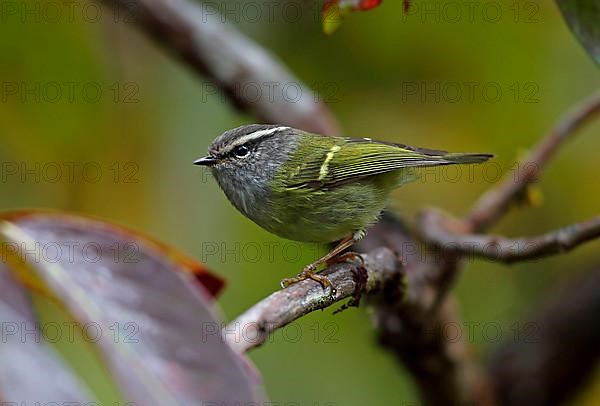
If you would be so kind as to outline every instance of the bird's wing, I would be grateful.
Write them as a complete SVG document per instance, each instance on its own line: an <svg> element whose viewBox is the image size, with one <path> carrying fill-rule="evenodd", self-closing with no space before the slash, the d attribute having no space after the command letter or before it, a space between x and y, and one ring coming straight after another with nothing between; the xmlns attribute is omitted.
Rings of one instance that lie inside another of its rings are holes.
<svg viewBox="0 0 600 406"><path fill-rule="evenodd" d="M307 145L303 145L299 151L310 151L291 160L300 163L294 167L287 168L284 182L287 188L318 188L332 186L383 173L404 168L441 165L457 163L444 158L445 152L411 147L404 145L387 143L358 138L343 138L331 137L331 141L327 143L327 148L323 149L324 139L317 140L318 144L313 144L315 140L308 140Z"/></svg>

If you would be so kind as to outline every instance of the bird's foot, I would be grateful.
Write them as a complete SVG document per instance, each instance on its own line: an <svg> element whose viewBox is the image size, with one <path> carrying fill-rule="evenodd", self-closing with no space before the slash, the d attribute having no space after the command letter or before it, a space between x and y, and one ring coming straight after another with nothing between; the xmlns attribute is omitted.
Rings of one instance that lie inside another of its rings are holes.
<svg viewBox="0 0 600 406"><path fill-rule="evenodd" d="M326 276L320 275L315 272L316 268L316 264L309 264L304 268L302 272L295 277L283 279L280 283L282 288L286 288L294 284L307 279L311 279L319 283L324 289L329 291L329 296L334 296L336 292L331 281Z"/></svg>

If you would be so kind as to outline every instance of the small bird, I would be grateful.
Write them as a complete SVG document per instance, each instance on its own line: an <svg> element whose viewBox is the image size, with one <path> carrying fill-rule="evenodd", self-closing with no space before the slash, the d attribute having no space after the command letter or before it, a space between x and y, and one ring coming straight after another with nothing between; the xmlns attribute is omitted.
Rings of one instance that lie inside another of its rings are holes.
<svg viewBox="0 0 600 406"><path fill-rule="evenodd" d="M296 277L284 279L280 284L284 287L308 278L317 281L325 288L333 288L329 279L316 273L318 266L348 257L339 255L365 236L367 227L376 222L394 189L419 178L415 168L456 164L469 164L485 162L494 155L478 153L450 153L373 140L369 138L351 138L319 135L282 125L251 124L228 130L214 140L209 148L207 156L195 160L194 164L210 167L214 177L232 205L248 218L269 232L290 240L319 243L339 242L335 248L321 258L308 265Z"/></svg>

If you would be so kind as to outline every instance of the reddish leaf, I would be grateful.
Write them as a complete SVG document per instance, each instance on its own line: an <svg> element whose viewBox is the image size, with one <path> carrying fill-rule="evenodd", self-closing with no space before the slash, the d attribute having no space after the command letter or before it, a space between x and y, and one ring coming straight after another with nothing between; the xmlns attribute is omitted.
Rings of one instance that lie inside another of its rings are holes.
<svg viewBox="0 0 600 406"><path fill-rule="evenodd" d="M101 220L83 216L78 216L57 212L42 210L30 210L26 211L18 211L1 213L0 218L16 223L27 220L44 219L48 221L59 223L77 223L80 227L88 229L104 229L119 235L122 242L135 244L140 243L145 244L156 250L172 260L177 264L176 270L193 275L197 280L211 296L216 297L225 285L224 280L218 276L212 273L202 264L176 249L152 237L126 227L105 222Z"/></svg>
<svg viewBox="0 0 600 406"><path fill-rule="evenodd" d="M380 5L382 1L383 0L364 0L360 2L360 6L362 10L368 10L376 7Z"/></svg>
<svg viewBox="0 0 600 406"><path fill-rule="evenodd" d="M2 340L0 348L0 401L4 404L26 405L41 404L69 404L90 404L92 399L86 387L70 370L61 360L50 346L43 341L34 339L35 334L40 334L25 290L15 279L4 263L0 261L0 313ZM27 338L23 338L23 331L28 333Z"/></svg>
<svg viewBox="0 0 600 406"><path fill-rule="evenodd" d="M326 34L331 34L339 27L344 16L350 12L370 10L378 6L382 3L382 0L327 0L323 5L321 12L323 29Z"/></svg>
<svg viewBox="0 0 600 406"><path fill-rule="evenodd" d="M95 324L101 333L94 343L111 375L128 400L140 404L247 404L263 401L256 378L248 366L249 362L233 351L221 338L222 323L216 318L211 305L212 296L195 280L194 275L209 273L199 264L181 260L181 255L170 248L108 223L77 216L37 212L7 215L11 222L0 222L0 236L3 241L3 257L8 251L21 260L8 263L15 269L14 262L25 263L19 272L12 268L13 275L34 274L76 321L83 325Z"/></svg>

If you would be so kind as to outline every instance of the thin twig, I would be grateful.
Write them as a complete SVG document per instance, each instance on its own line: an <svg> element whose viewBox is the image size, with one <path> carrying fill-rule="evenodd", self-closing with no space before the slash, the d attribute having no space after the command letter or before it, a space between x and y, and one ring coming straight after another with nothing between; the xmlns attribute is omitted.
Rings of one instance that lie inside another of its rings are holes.
<svg viewBox="0 0 600 406"><path fill-rule="evenodd" d="M537 236L516 238L512 239L496 235L462 233L457 228L457 222L440 212L432 209L424 212L421 218L421 228L423 232L423 237L427 242L444 250L470 256L475 256L507 263L511 263L550 256L567 252L584 243L600 237L600 216L594 217L583 222L575 224Z"/></svg>
<svg viewBox="0 0 600 406"><path fill-rule="evenodd" d="M449 252L472 255L509 263L517 261L538 258L565 252L587 241L600 237L600 217L595 217L579 224L573 225L537 236L512 239L496 235L486 235L477 233L497 221L507 210L511 202L517 199L528 185L535 182L544 166L547 165L558 149L574 132L600 112L600 92L597 92L567 114L551 132L538 144L524 161L517 166L517 177L507 176L482 196L475 204L469 215L463 220L455 219L435 209L424 210L419 217L418 230L423 240L429 244Z"/></svg>
<svg viewBox="0 0 600 406"><path fill-rule="evenodd" d="M600 111L600 92L597 92L570 111L538 144L526 158L516 166L516 174L507 175L496 185L480 197L465 220L474 232L481 232L496 222L506 211L512 202L518 199L527 186L535 182L541 172L565 141L586 123L592 120Z"/></svg>
<svg viewBox="0 0 600 406"><path fill-rule="evenodd" d="M362 288L362 293L368 296L382 291L389 282L398 287L400 278L400 267L397 261L396 256L390 249L381 248L361 256L364 260L364 266L358 262L336 264L323 271L321 275L327 275L335 289L335 293L332 297L319 285L311 280L305 280L273 293L253 306L230 323L223 331L224 338L236 352L242 353L263 344L272 332L313 311L326 308L337 302L353 296L357 289ZM367 280L363 287L356 279L359 272L366 272Z"/></svg>
<svg viewBox="0 0 600 406"><path fill-rule="evenodd" d="M233 26L225 22L211 6L202 3L185 0L103 0L108 3L126 11L132 19L150 36L162 44L164 48L180 58L196 71L213 82L215 87L203 87L206 96L217 94L219 89L225 93L235 106L267 122L289 125L306 130L330 135L337 133L338 127L335 119L318 94L314 93L288 70L283 63L265 49L242 34Z"/></svg>
<svg viewBox="0 0 600 406"><path fill-rule="evenodd" d="M461 268L459 260L464 252L477 255L477 250L488 257L495 255L495 259L509 262L515 260L515 256L520 256L524 259L566 251L584 242L598 237L597 219L593 219L574 227L543 235L528 241L529 245L523 244L523 240L511 240L501 237L487 236L473 233L481 232L496 222L507 210L512 202L520 198L527 186L536 181L541 171L568 137L600 111L600 93L596 93L569 114L549 133L517 168L517 179L507 176L478 200L467 217L461 220L445 215L434 209L425 210L419 217L416 230L427 244L432 247L441 247L435 255L438 260L429 267L425 267L425 273L432 282L433 309L443 309L445 303L450 299L448 295ZM493 399L494 396L489 389L491 383L485 373L481 373L485 378L470 382L464 382L471 399ZM463 356L457 365L464 370L470 365L477 369L475 362L468 356ZM442 383L456 377L456 373L452 373L437 381ZM517 247L520 241L522 246L519 250L506 250L516 241ZM409 367L414 374L418 377L419 368ZM439 351L438 359L443 359L444 351Z"/></svg>

